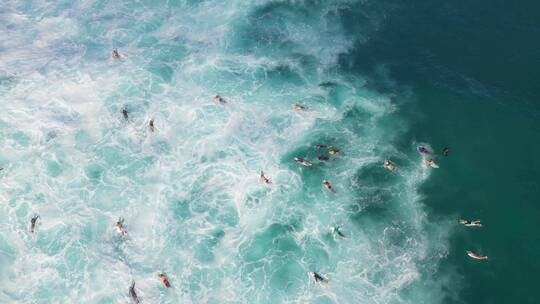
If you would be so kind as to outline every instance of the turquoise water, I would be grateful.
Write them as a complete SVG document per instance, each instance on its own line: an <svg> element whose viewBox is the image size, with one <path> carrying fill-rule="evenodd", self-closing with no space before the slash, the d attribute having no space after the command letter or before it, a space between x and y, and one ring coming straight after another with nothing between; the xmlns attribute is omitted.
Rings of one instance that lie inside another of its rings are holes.
<svg viewBox="0 0 540 304"><path fill-rule="evenodd" d="M534 159L524 163L509 161L517 155L533 155L538 149L538 109L533 102L539 91L529 76L515 75L527 66L533 76L540 72L534 53L536 40L516 51L515 47L540 28L532 13L537 3L518 8L497 3L481 15L476 12L488 6L424 1L86 1L82 2L0 1L0 112L0 167L0 268L0 303L129 303L128 288L133 280L142 303L507 303L515 301L534 303L534 281L525 280L523 269L535 270L533 260L540 247L527 248L521 242L534 231L536 213L530 211L538 194ZM438 159L442 167L435 171L426 168L415 148L421 143L439 151L450 145L451 157ZM504 45L490 25L499 19L500 11L507 11L504 27L514 40ZM318 162L316 144L330 144L343 151L326 162ZM459 217L482 219L486 227L478 231L456 226ZM491 256L488 262L469 261L464 250L474 250ZM315 270L331 280L329 285L315 284L307 274ZM129 236L120 238L113 226L123 216ZM388 171L381 165L388 157L399 166L399 175ZM294 156L311 160L315 166L306 169L293 162ZM166 290L156 275L163 270L174 287ZM29 232L30 217L40 214L35 234ZM260 169L273 181L272 187L259 182ZM336 239L331 228L338 225L348 238ZM321 183L327 178L338 191L330 194ZM228 101L220 106L212 99L218 93ZM122 59L112 59L109 52L118 47ZM292 111L294 102L308 107L305 111ZM157 132L148 131L149 120L154 119ZM121 109L129 110L130 121L123 120ZM517 246L519 262L511 260Z"/></svg>

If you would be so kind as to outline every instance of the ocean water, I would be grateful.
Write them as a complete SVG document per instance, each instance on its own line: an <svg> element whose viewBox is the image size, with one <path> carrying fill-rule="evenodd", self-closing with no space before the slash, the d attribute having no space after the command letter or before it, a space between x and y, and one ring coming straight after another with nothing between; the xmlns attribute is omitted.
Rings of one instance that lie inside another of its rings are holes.
<svg viewBox="0 0 540 304"><path fill-rule="evenodd" d="M538 3L531 1L515 4L498 1L461 2L425 1L188 1L0 1L0 168L0 303L130 303L128 289L133 280L142 303L513 303L536 303L535 281L527 278L539 268L534 259L540 251L534 231L538 218L538 188L535 152L540 152L536 79L540 76ZM415 146L428 146L438 153L446 146L451 148L450 157L437 156L441 169L427 169ZM323 163L314 144L329 144L343 151ZM456 225L459 218L481 219L486 227L472 231ZM488 261L472 261L464 254L467 249L491 256ZM128 237L118 236L114 226L119 217L124 218ZM307 275L314 270L331 280L327 285L316 283ZM399 167L399 175L385 169L382 163L389 158ZM311 168L301 167L292 160L300 156L315 163ZM167 273L173 288L164 288L156 273ZM30 217L40 215L35 234L29 232ZM258 180L261 169L274 182L270 187ZM338 191L333 195L321 185L327 178ZM347 239L336 238L331 229L339 225ZM214 103L216 93L226 98L226 104ZM307 110L292 111L293 103L303 104ZM119 49L121 59L110 58L113 48ZM149 120L155 120L155 133L148 129ZM129 121L123 119L122 109L129 111Z"/></svg>

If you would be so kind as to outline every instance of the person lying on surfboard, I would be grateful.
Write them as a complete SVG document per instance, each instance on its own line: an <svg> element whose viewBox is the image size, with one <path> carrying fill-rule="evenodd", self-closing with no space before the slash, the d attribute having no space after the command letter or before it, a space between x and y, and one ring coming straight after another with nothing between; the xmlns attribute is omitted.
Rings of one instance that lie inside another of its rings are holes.
<svg viewBox="0 0 540 304"><path fill-rule="evenodd" d="M219 95L216 95L214 98L215 102L218 104L223 104L227 103L224 98Z"/></svg>
<svg viewBox="0 0 540 304"><path fill-rule="evenodd" d="M261 169L260 177L261 181L262 181L267 184L270 185L272 184L271 180L267 177L265 175L263 171Z"/></svg>
<svg viewBox="0 0 540 304"><path fill-rule="evenodd" d="M471 251L467 251L468 256L474 259L480 260L484 260L488 259L488 256L484 256L473 252Z"/></svg>
<svg viewBox="0 0 540 304"><path fill-rule="evenodd" d="M298 111L305 110L306 108L306 107L300 104L296 103L292 105L292 107L294 111Z"/></svg>
<svg viewBox="0 0 540 304"><path fill-rule="evenodd" d="M159 274L158 272L158 276L161 281L164 285L165 287L170 288L171 286L168 278L164 273L160 272Z"/></svg>
<svg viewBox="0 0 540 304"><path fill-rule="evenodd" d="M428 154L429 152L429 151L426 147L422 146L418 146L417 148L420 153L424 154Z"/></svg>
<svg viewBox="0 0 540 304"><path fill-rule="evenodd" d="M330 191L334 193L336 193L336 191L330 182L326 180L324 180L323 183L324 186Z"/></svg>
<svg viewBox="0 0 540 304"><path fill-rule="evenodd" d="M345 239L346 237L341 231L339 226L336 226L332 228L333 232L341 239Z"/></svg>
<svg viewBox="0 0 540 304"><path fill-rule="evenodd" d="M463 219L459 221L460 223L461 224L467 227L482 227L480 220L476 220L471 222L472 221L464 220Z"/></svg>
<svg viewBox="0 0 540 304"><path fill-rule="evenodd" d="M303 166L308 167L313 166L311 165L313 164L308 161L302 158L295 157L294 160L294 161Z"/></svg>
<svg viewBox="0 0 540 304"><path fill-rule="evenodd" d="M329 280L324 277L316 272L311 272L308 274L313 277L316 282L324 283L325 284L329 283Z"/></svg>
<svg viewBox="0 0 540 304"><path fill-rule="evenodd" d="M121 57L117 49L113 49L112 54L111 54L113 58L117 59Z"/></svg>
<svg viewBox="0 0 540 304"><path fill-rule="evenodd" d="M431 159L428 159L425 161L427 166L434 168L438 168L440 167L436 164L434 160L430 158Z"/></svg>
<svg viewBox="0 0 540 304"><path fill-rule="evenodd" d="M392 171L396 171L397 169L397 168L394 163L389 160L386 160L384 163L384 167L389 170Z"/></svg>

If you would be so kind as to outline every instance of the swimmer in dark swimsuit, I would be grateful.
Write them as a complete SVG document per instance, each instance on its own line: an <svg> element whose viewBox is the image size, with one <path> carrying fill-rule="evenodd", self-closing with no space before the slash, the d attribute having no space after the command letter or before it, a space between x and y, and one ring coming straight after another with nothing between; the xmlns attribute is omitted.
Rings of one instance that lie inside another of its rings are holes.
<svg viewBox="0 0 540 304"><path fill-rule="evenodd" d="M224 98L219 95L216 95L214 98L214 100L217 101L215 102L219 104L223 104L227 103Z"/></svg>
<svg viewBox="0 0 540 304"><path fill-rule="evenodd" d="M334 193L336 193L336 190L335 190L330 182L326 180L324 180L323 183L324 186L330 191Z"/></svg>
<svg viewBox="0 0 540 304"><path fill-rule="evenodd" d="M120 57L120 55L117 49L113 49L112 53L112 57L116 59L119 59Z"/></svg>
<svg viewBox="0 0 540 304"><path fill-rule="evenodd" d="M272 184L271 180L265 176L263 171L261 169L260 177L261 181L262 181L267 184L270 185Z"/></svg>
<svg viewBox="0 0 540 304"><path fill-rule="evenodd" d="M310 274L314 279L317 283L318 282L326 284L329 283L329 280L325 278L316 272L310 272Z"/></svg>
<svg viewBox="0 0 540 304"><path fill-rule="evenodd" d="M340 228L341 227L337 226L333 228L334 233L336 233L341 239L345 239L346 237L340 230Z"/></svg>
<svg viewBox="0 0 540 304"><path fill-rule="evenodd" d="M134 303L139 304L140 302L140 301L137 294L135 290L135 283L133 280L132 284L129 289L129 294Z"/></svg>
<svg viewBox="0 0 540 304"><path fill-rule="evenodd" d="M419 146L418 149L419 152L424 154L428 154L429 152L429 150L423 146Z"/></svg>
<svg viewBox="0 0 540 304"><path fill-rule="evenodd" d="M443 150L443 154L444 156L448 156L449 154L449 148L447 147L446 146Z"/></svg>
<svg viewBox="0 0 540 304"><path fill-rule="evenodd" d="M157 274L159 275L158 276L164 285L165 286L168 288L172 287L171 286L167 276L161 272Z"/></svg>
<svg viewBox="0 0 540 304"><path fill-rule="evenodd" d="M319 158L318 159L322 161L330 160L329 159L327 156L321 155L317 157Z"/></svg>
<svg viewBox="0 0 540 304"><path fill-rule="evenodd" d="M123 108L122 110L122 114L125 120L128 121L129 119L129 113L126 108Z"/></svg>
<svg viewBox="0 0 540 304"><path fill-rule="evenodd" d="M155 131L154 121L152 118L149 122L149 128L152 133Z"/></svg>
<svg viewBox="0 0 540 304"><path fill-rule="evenodd" d="M31 233L34 233L39 215L37 215L31 218L31 225L30 229Z"/></svg>

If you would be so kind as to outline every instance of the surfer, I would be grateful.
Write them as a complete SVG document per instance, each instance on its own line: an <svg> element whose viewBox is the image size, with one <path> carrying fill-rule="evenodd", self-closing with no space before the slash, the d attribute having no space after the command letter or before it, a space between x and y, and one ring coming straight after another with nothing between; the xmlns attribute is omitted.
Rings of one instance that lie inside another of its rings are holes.
<svg viewBox="0 0 540 304"><path fill-rule="evenodd" d="M321 155L317 157L319 158L318 159L322 161L326 161L330 159L326 156L322 155Z"/></svg>
<svg viewBox="0 0 540 304"><path fill-rule="evenodd" d="M39 215L35 215L35 216L31 218L31 225L30 229L31 233L34 233L36 226L38 218L39 220Z"/></svg>
<svg viewBox="0 0 540 304"><path fill-rule="evenodd" d="M116 223L115 226L119 235L124 236L128 235L127 234L127 231L126 231L124 223L124 219L120 217Z"/></svg>
<svg viewBox="0 0 540 304"><path fill-rule="evenodd" d="M155 130L154 121L152 118L149 122L149 130L153 133Z"/></svg>
<svg viewBox="0 0 540 304"><path fill-rule="evenodd" d="M135 290L135 283L133 280L132 284L129 289L129 294L134 303L140 303L140 301L137 294Z"/></svg>
<svg viewBox="0 0 540 304"><path fill-rule="evenodd" d="M227 103L224 98L219 95L216 95L214 98L215 102L218 104L223 104Z"/></svg>
<svg viewBox="0 0 540 304"><path fill-rule="evenodd" d="M308 161L302 158L295 157L294 160L296 162L299 164L304 165L302 166L308 167L313 166L311 165L313 164Z"/></svg>
<svg viewBox="0 0 540 304"><path fill-rule="evenodd" d="M347 237L340 231L340 227L338 226L336 226L332 228L333 232L339 236L339 238L344 239Z"/></svg>
<svg viewBox="0 0 540 304"><path fill-rule="evenodd" d="M265 175L263 171L261 169L260 177L261 181L262 181L267 184L270 185L272 184L271 180L267 177Z"/></svg>
<svg viewBox="0 0 540 304"><path fill-rule="evenodd" d="M449 154L449 148L447 147L446 146L443 150L443 154L444 156L448 156Z"/></svg>
<svg viewBox="0 0 540 304"><path fill-rule="evenodd" d="M125 120L128 121L129 119L129 113L126 108L123 108L122 110L122 114Z"/></svg>
<svg viewBox="0 0 540 304"><path fill-rule="evenodd" d="M313 277L316 282L324 283L325 284L329 283L329 280L324 277L316 272L310 272L309 274Z"/></svg>
<svg viewBox="0 0 540 304"><path fill-rule="evenodd" d="M321 145L317 144L314 146L318 149L325 149L329 147L326 145Z"/></svg>
<svg viewBox="0 0 540 304"><path fill-rule="evenodd" d="M467 251L468 256L474 259L480 260L484 260L488 259L488 256L484 256L473 252L471 251Z"/></svg>
<svg viewBox="0 0 540 304"><path fill-rule="evenodd" d="M336 190L335 190L330 182L326 180L324 180L323 183L324 186L330 191L334 193L336 193Z"/></svg>
<svg viewBox="0 0 540 304"><path fill-rule="evenodd" d="M480 220L472 221L473 222L466 220L460 220L459 223L467 227L482 227Z"/></svg>
<svg viewBox="0 0 540 304"><path fill-rule="evenodd" d="M294 111L298 111L305 110L306 108L306 107L300 104L296 103L292 105L292 107Z"/></svg>
<svg viewBox="0 0 540 304"><path fill-rule="evenodd" d="M113 49L112 53L112 57L116 59L119 59L120 57L120 55L117 49Z"/></svg>
<svg viewBox="0 0 540 304"><path fill-rule="evenodd" d="M171 286L167 276L161 272L157 274L159 275L158 276L163 284L168 288L172 287Z"/></svg>

